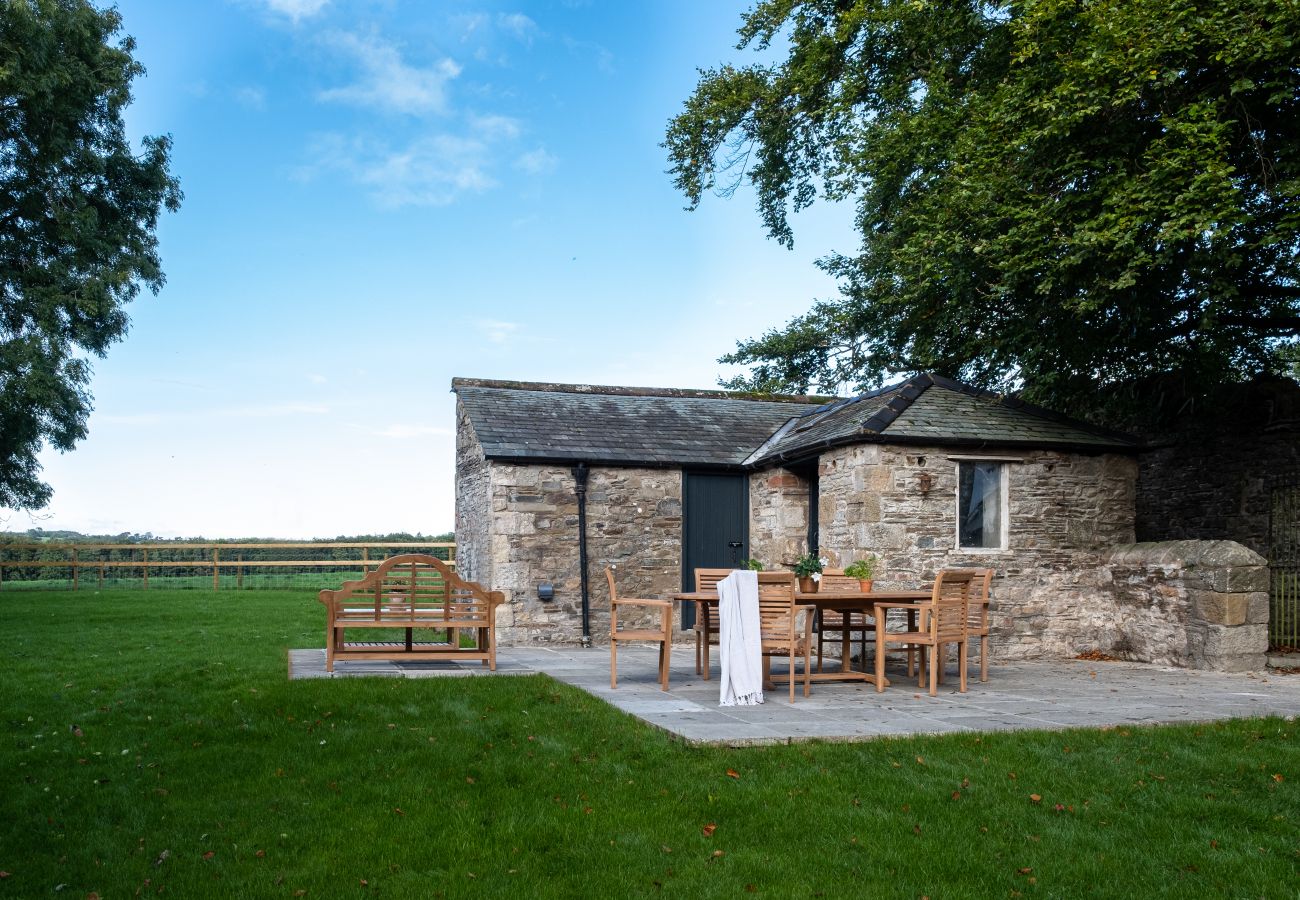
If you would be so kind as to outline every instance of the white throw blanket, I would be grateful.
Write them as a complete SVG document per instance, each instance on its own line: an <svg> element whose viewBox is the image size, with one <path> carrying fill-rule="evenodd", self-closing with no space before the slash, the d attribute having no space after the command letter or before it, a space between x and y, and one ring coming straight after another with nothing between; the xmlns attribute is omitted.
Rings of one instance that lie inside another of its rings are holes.
<svg viewBox="0 0 1300 900"><path fill-rule="evenodd" d="M733 572L718 583L719 601L719 645L721 668L720 706L742 706L763 704L764 700L762 685L762 659L757 574L746 569Z"/></svg>

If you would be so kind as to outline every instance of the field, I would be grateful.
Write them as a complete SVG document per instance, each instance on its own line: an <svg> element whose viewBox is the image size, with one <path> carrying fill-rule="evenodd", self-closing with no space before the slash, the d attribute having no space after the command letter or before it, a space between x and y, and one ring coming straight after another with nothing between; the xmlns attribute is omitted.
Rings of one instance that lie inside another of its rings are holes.
<svg viewBox="0 0 1300 900"><path fill-rule="evenodd" d="M8 654L0 695L0 896L474 896L565 897L766 895L771 896L1294 896L1300 875L1300 750L1294 721L1248 720L1208 726L975 735L731 750L684 747L574 689L540 676L490 679L286 681L286 648L322 645L324 613L311 592L76 592L0 594L0 637Z"/></svg>

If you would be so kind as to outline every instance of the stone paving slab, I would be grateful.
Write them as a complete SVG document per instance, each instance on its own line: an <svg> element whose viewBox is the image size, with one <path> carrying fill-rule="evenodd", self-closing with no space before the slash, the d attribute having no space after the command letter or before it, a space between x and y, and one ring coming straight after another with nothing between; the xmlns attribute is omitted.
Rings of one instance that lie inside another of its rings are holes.
<svg viewBox="0 0 1300 900"><path fill-rule="evenodd" d="M496 675L544 674L579 688L648 723L692 744L747 746L817 740L841 742L923 734L1176 723L1267 715L1300 716L1300 676L1259 673L1230 674L1129 663L1069 660L1029 661L990 665L989 682L981 683L973 666L966 694L958 692L955 663L949 663L948 679L933 699L899 668L888 671L893 683L883 694L861 682L816 682L808 699L798 684L794 705L789 702L788 687L780 683L761 706L720 708L717 663L708 682L695 674L693 647L674 647L669 692L658 690L655 648L619 647L619 689L609 688L609 649L561 646L499 649ZM470 677L494 674L477 662L395 662L358 660L338 662L334 673L325 672L325 651L289 650L289 674L292 679L359 677ZM779 679L785 672L779 660L773 670Z"/></svg>

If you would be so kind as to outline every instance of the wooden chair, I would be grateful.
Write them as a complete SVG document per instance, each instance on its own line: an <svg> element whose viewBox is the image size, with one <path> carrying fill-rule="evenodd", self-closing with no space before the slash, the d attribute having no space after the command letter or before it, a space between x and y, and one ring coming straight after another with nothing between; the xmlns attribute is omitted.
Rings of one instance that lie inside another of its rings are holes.
<svg viewBox="0 0 1300 900"><path fill-rule="evenodd" d="M924 687L927 667L924 648L930 649L929 678L929 692L931 696L937 695L937 679L943 667L944 653L948 644L957 643L960 674L960 692L967 692L968 624L969 606L975 575L972 570L943 570L938 573L930 600L919 604L882 602L876 604L877 616L876 634L877 646L875 670L877 691L884 691L884 652L890 643L916 645L923 648L922 661L918 683ZM919 630L914 631L890 632L882 626L889 608L915 608L920 614Z"/></svg>
<svg viewBox="0 0 1300 900"><path fill-rule="evenodd" d="M617 689L617 645L623 641L656 642L660 644L659 663L659 679L661 690L668 691L669 665L672 634L672 601L665 600L619 597L616 590L613 567L607 567L605 571L610 593L610 641L611 689ZM618 624L619 611L622 606L659 611L660 622L658 627L620 630Z"/></svg>
<svg viewBox="0 0 1300 900"><path fill-rule="evenodd" d="M798 605L795 600L795 584L793 572L759 572L758 578L760 630L763 659L763 678L765 686L771 685L770 666L772 656L788 656L789 662L790 702L795 700L795 663L797 655L802 654L804 659L803 693L806 698L810 693L813 605ZM798 616L803 612L803 628L799 629Z"/></svg>
<svg viewBox="0 0 1300 900"><path fill-rule="evenodd" d="M711 622L710 640L705 641L702 616L710 614L706 604L696 604L696 618L692 628L696 637L696 670L705 680L709 680L709 646L718 644L718 622ZM730 574L734 569L722 568L696 568L694 572L696 592L716 591L718 582Z"/></svg>
<svg viewBox="0 0 1300 900"><path fill-rule="evenodd" d="M827 632L849 633L850 637L856 635L859 640L861 661L865 668L867 636L873 629L869 618L865 612L822 609L817 624L817 671L822 673L824 644ZM823 572L818 588L818 594L849 593L859 593L861 589L859 580L843 574L842 570L827 569Z"/></svg>
<svg viewBox="0 0 1300 900"><path fill-rule="evenodd" d="M980 671L980 682L988 682L988 648L990 589L994 571L990 569L977 569L971 571L974 578L969 601L967 631L970 638L979 637Z"/></svg>

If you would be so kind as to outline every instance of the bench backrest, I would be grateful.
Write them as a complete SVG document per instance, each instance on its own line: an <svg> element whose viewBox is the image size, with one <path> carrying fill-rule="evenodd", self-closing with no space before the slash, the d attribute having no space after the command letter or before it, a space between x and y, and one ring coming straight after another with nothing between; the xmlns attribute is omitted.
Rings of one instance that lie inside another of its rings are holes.
<svg viewBox="0 0 1300 900"><path fill-rule="evenodd" d="M321 590L319 600L338 614L345 614L350 618L373 616L375 620L394 617L434 617L461 622L481 622L485 625L491 624L493 607L503 601L503 593L484 589L481 585L459 578L443 560L424 554L404 554L387 559L374 571L361 580L345 582L339 590Z"/></svg>

